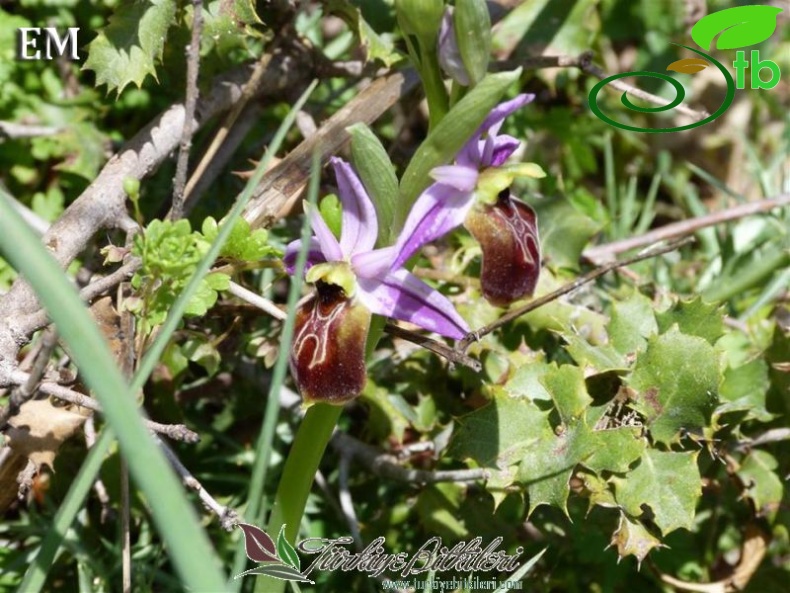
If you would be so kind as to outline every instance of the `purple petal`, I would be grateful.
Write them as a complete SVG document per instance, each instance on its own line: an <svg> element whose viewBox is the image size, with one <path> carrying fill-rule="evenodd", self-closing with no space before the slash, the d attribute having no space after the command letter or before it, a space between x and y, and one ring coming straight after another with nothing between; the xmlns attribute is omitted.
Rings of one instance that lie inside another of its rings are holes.
<svg viewBox="0 0 790 593"><path fill-rule="evenodd" d="M295 240L287 245L283 259L283 263L286 271L289 275L293 275L298 255L302 247L302 240ZM305 267L305 271L313 265L327 261L321 250L317 239L313 236L309 242L306 262Z"/></svg>
<svg viewBox="0 0 790 593"><path fill-rule="evenodd" d="M462 86L469 86L470 82L467 70L463 61L458 44L453 22L453 7L448 7L443 15L438 38L438 59L440 66L445 73L452 78Z"/></svg>
<svg viewBox="0 0 790 593"><path fill-rule="evenodd" d="M430 331L455 339L463 338L469 331L469 327L448 299L436 290L432 288L404 269L400 269L389 274L382 281L358 278L358 296L362 303L373 313L410 322Z"/></svg>
<svg viewBox="0 0 790 593"><path fill-rule="evenodd" d="M362 253L352 256L351 261L352 267L357 277L366 278L380 278L386 275L390 269L397 253L396 248L392 246Z"/></svg>
<svg viewBox="0 0 790 593"><path fill-rule="evenodd" d="M334 157L329 160L333 166L338 185L340 199L343 206L340 245L344 256L349 257L356 253L366 252L372 250L377 240L378 226L375 208L362 183L354 171L351 165L341 159Z"/></svg>
<svg viewBox="0 0 790 593"><path fill-rule="evenodd" d="M488 160L488 166L493 167L499 167L517 150L520 145L520 141L512 136L503 134L491 139L491 147L490 156L486 156L483 161Z"/></svg>
<svg viewBox="0 0 790 593"><path fill-rule="evenodd" d="M332 232L327 225L317 208L311 207L305 202L305 207L308 212L313 231L320 250L323 254L326 261L343 261L343 252L340 245Z"/></svg>
<svg viewBox="0 0 790 593"><path fill-rule="evenodd" d="M424 245L436 239L462 224L469 210L473 204L473 193L460 191L452 187L438 183L434 183L423 192L412 207L403 229L396 243L397 256L392 265L393 270L399 267Z"/></svg>
<svg viewBox="0 0 790 593"><path fill-rule="evenodd" d="M493 153L491 148L487 149L487 139L496 137L505 118L534 99L535 95L531 94L521 94L511 100L504 102L495 107L486 118L476 133L466 144L458 154L456 161L459 165L478 167L492 166ZM484 157L488 151L488 160ZM486 139L481 138L486 134Z"/></svg>
<svg viewBox="0 0 790 593"><path fill-rule="evenodd" d="M475 189L479 175L479 173L476 168L457 165L446 165L433 168L430 172L430 176L436 181L444 185L447 185L464 192L469 192Z"/></svg>

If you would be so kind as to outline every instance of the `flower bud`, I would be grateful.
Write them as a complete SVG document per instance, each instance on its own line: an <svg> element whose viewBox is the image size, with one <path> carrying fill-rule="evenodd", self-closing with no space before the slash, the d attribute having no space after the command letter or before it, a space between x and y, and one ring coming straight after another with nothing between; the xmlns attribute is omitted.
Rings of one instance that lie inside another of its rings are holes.
<svg viewBox="0 0 790 593"><path fill-rule="evenodd" d="M363 389L366 381L365 348L371 317L370 310L346 296L343 288L319 280L316 284L316 296L299 308L296 313L294 336L290 357L291 372L297 384L306 406L317 402L342 405L357 397Z"/></svg>
<svg viewBox="0 0 790 593"><path fill-rule="evenodd" d="M448 7L443 15L438 40L438 57L439 63L443 71L460 85L465 86L470 86L470 78L463 60L457 39L453 21L453 11L452 7Z"/></svg>
<svg viewBox="0 0 790 593"><path fill-rule="evenodd" d="M499 193L497 201L491 205L478 203L469 213L464 224L481 246L483 254L480 280L483 295L492 305L505 306L515 301L532 295L538 280L540 269L540 251L536 215L532 208L511 196L509 188Z"/></svg>

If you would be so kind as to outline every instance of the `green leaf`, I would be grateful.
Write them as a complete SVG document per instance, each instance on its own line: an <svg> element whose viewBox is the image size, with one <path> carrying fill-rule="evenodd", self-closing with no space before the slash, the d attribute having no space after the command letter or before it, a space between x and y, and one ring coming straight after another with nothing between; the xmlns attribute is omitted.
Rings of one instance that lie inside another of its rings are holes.
<svg viewBox="0 0 790 593"><path fill-rule="evenodd" d="M769 453L755 448L747 455L736 472L744 487L743 494L753 502L757 516L766 517L772 521L776 516L783 498L784 488L783 482L777 473L778 465L777 459Z"/></svg>
<svg viewBox="0 0 790 593"><path fill-rule="evenodd" d="M563 198L549 198L531 203L537 213L540 230L540 241L542 250L547 263L552 266L573 269L578 269L580 256L592 237L601 229L601 225L579 211L569 202Z"/></svg>
<svg viewBox="0 0 790 593"><path fill-rule="evenodd" d="M454 106L428 136L415 153L401 179L400 192L396 223L397 229L401 228L412 205L418 196L432 182L428 172L435 167L449 163L480 126L491 111L501 100L505 92L519 77L521 72L520 68L514 71L487 75L482 81Z"/></svg>
<svg viewBox="0 0 790 593"><path fill-rule="evenodd" d="M768 364L762 359L757 359L736 368L729 368L725 371L719 394L722 402L715 410L716 417L733 412L747 412L745 420L754 419L763 422L768 422L775 417L766 408L767 392L770 386Z"/></svg>
<svg viewBox="0 0 790 593"><path fill-rule="evenodd" d="M375 206L377 215L379 232L377 246L383 246L393 245L395 238L393 223L398 195L398 181L395 170L384 147L372 131L364 123L358 123L346 128L351 137L351 151L353 165Z"/></svg>
<svg viewBox="0 0 790 593"><path fill-rule="evenodd" d="M277 541L277 548L278 556L286 563L298 571L301 571L299 557L294 548L287 540L285 536L285 525L283 525L280 530Z"/></svg>
<svg viewBox="0 0 790 593"><path fill-rule="evenodd" d="M569 425L582 417L587 407L592 403L592 399L587 393L582 368L570 365L565 365L558 367L554 366L542 377L541 382L550 394L563 423Z"/></svg>
<svg viewBox="0 0 790 593"><path fill-rule="evenodd" d="M621 513L618 528L612 535L611 544L616 547L620 559L630 555L635 556L640 564L652 549L664 547L659 537L650 532L641 522L632 520L624 513Z"/></svg>
<svg viewBox="0 0 790 593"><path fill-rule="evenodd" d="M658 333L658 329L654 313L654 306L650 299L639 293L635 292L627 299L623 301L617 301L612 305L611 320L608 326L608 331L611 343L616 350L623 354L632 354L644 350L647 343L647 338Z"/></svg>
<svg viewBox="0 0 790 593"><path fill-rule="evenodd" d="M652 512L654 521L664 536L678 528L693 529L695 509L701 495L700 475L697 465L697 452L686 453L664 452L648 448L642 456L640 464L623 478L614 477L615 493L617 501L630 516L638 518L644 514L642 505L648 505Z"/></svg>
<svg viewBox="0 0 790 593"><path fill-rule="evenodd" d="M716 43L716 48L720 50L733 49L755 45L768 39L775 31L777 24L777 18L782 9L774 6L740 6L718 11L702 18L691 28L691 36L695 43L706 50L710 50L713 41L717 34L721 33Z"/></svg>
<svg viewBox="0 0 790 593"><path fill-rule="evenodd" d="M594 345L579 335L573 334L562 333L560 334L567 343L566 349L580 367L584 369L591 368L599 372L604 372L615 369L622 370L628 369L623 357L609 344Z"/></svg>
<svg viewBox="0 0 790 593"><path fill-rule="evenodd" d="M591 455L590 440L592 433L582 420L574 420L572 424L557 428L557 436L547 434L527 450L519 466L518 481L526 485L529 496L529 515L540 505L556 506L567 515L567 500L570 493L569 481L576 465Z"/></svg>
<svg viewBox="0 0 790 593"><path fill-rule="evenodd" d="M140 87L148 74L152 75L156 80L155 60L161 59L168 29L175 22L176 8L176 0L136 0L132 2L121 4L110 19L108 26L103 28L88 47L88 58L83 66L83 70L93 70L96 74L96 87L106 83L109 91L117 90L118 95L130 82Z"/></svg>
<svg viewBox="0 0 790 593"><path fill-rule="evenodd" d="M267 256L275 254L276 250L268 243L268 232L263 229L252 230L248 222L243 218L236 221L226 242L221 251L220 256L226 259L254 262ZM224 221L218 224L211 216L204 220L201 230L203 235L207 241L213 242L219 231L220 226Z"/></svg>
<svg viewBox="0 0 790 593"><path fill-rule="evenodd" d="M518 462L524 450L542 439L550 438L553 434L548 418L548 413L542 411L528 400L510 397L502 388L494 388L491 403L458 419L458 427L455 431L448 452L455 459L473 459L480 467L498 467L503 468Z"/></svg>
<svg viewBox="0 0 790 593"><path fill-rule="evenodd" d="M717 403L717 390L720 378L717 355L712 346L702 338L686 335L674 330L649 340L646 352L639 355L634 370L626 380L637 392L634 407L644 417L654 439L658 442L669 444L677 441L681 430L697 430L709 426L711 414Z"/></svg>
<svg viewBox="0 0 790 593"><path fill-rule="evenodd" d="M632 464L641 456L647 446L647 442L642 436L640 427L622 427L618 428L593 431L590 440L590 448L591 454L580 463L592 471L599 473L603 471L621 473L627 472Z"/></svg>
<svg viewBox="0 0 790 593"><path fill-rule="evenodd" d="M462 59L467 71L472 86L476 85L486 75L491 52L491 23L487 3L483 0L456 0L453 17L455 34Z"/></svg>
<svg viewBox="0 0 790 593"><path fill-rule="evenodd" d="M229 57L234 49L250 50L248 44L250 40L262 35L253 27L262 23L255 11L254 1L250 0L214 0L203 4L203 27L201 33L201 55L205 55L214 48L221 57Z"/></svg>
<svg viewBox="0 0 790 593"><path fill-rule="evenodd" d="M363 17L359 9L347 0L330 0L327 7L328 11L343 19L358 39L365 52L367 61L378 60L387 68L403 59L403 55L395 49L391 34L378 34L367 22Z"/></svg>
<svg viewBox="0 0 790 593"><path fill-rule="evenodd" d="M665 333L676 323L682 333L701 337L713 344L724 334L723 317L723 312L720 306L703 302L702 298L698 296L689 301L680 301L666 311L656 315L657 323L661 333Z"/></svg>
<svg viewBox="0 0 790 593"><path fill-rule="evenodd" d="M469 533L460 516L460 512L463 495L464 485L450 482L445 482L429 486L422 490L417 498L416 507L420 519L420 523L429 533L436 533L441 537L449 539L458 539L467 537Z"/></svg>

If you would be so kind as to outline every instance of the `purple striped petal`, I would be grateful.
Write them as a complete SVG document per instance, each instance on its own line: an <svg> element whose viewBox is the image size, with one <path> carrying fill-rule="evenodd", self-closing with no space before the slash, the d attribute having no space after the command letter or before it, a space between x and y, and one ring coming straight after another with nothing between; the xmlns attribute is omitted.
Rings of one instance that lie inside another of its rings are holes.
<svg viewBox="0 0 790 593"><path fill-rule="evenodd" d="M504 134L486 140L487 145L483 160L486 166L495 167L499 167L517 150L520 145L520 141L514 137Z"/></svg>
<svg viewBox="0 0 790 593"><path fill-rule="evenodd" d="M501 103L491 111L475 134L460 151L456 159L457 164L477 168L489 166L498 166L493 164L492 148L486 151L487 139L496 138L499 130L505 118L534 99L535 95L531 94L521 94L511 100ZM484 156L488 151L488 161ZM485 134L486 139L482 139Z"/></svg>
<svg viewBox="0 0 790 593"><path fill-rule="evenodd" d="M352 256L351 261L352 268L357 277L366 278L380 278L387 274L391 267L397 253L396 248L393 246L379 249L364 253L360 253Z"/></svg>
<svg viewBox="0 0 790 593"><path fill-rule="evenodd" d="M469 210L473 204L473 192L464 192L440 183L434 183L423 192L412 207L403 229L396 244L397 256L392 265L393 269L400 267L416 252L424 245L440 237L463 223Z"/></svg>
<svg viewBox="0 0 790 593"><path fill-rule="evenodd" d="M469 327L448 299L436 290L432 288L404 269L399 269L389 274L382 280L358 279L358 299L373 313L413 323L425 329L450 338L461 339L469 332Z"/></svg>
<svg viewBox="0 0 790 593"><path fill-rule="evenodd" d="M343 255L348 258L355 254L372 250L377 240L378 226L375 208L362 183L354 171L350 164L334 156L330 161L334 169L339 191L339 196L343 206L340 245Z"/></svg>
<svg viewBox="0 0 790 593"><path fill-rule="evenodd" d="M341 247L334 235L327 225L317 208L311 207L305 202L305 208L308 212L313 231L320 250L323 254L326 261L341 261L344 259Z"/></svg>
<svg viewBox="0 0 790 593"><path fill-rule="evenodd" d="M302 244L302 240L295 240L287 245L283 259L283 263L286 271L289 275L293 275L298 255L301 250ZM313 236L309 242L306 262L304 271L306 272L311 266L319 263L323 263L327 261L322 252L317 239Z"/></svg>
<svg viewBox="0 0 790 593"><path fill-rule="evenodd" d="M475 189L479 175L479 173L476 168L468 167L457 165L446 165L433 168L430 172L430 176L436 181L444 185L447 185L464 192L469 192Z"/></svg>

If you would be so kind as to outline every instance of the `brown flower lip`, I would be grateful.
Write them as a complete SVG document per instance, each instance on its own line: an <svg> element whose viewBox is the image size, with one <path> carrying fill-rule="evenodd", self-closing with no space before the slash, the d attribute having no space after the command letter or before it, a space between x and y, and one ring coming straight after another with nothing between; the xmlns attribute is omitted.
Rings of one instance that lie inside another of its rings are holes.
<svg viewBox="0 0 790 593"><path fill-rule="evenodd" d="M316 295L296 311L295 329L290 358L291 371L306 404L321 402L337 405L343 405L359 396L366 383L365 348L371 317L370 310L348 298L340 287L320 281L316 283Z"/></svg>
<svg viewBox="0 0 790 593"><path fill-rule="evenodd" d="M472 209L466 218L465 225L481 246L483 253L480 279L483 296L492 304L505 307L515 301L533 295L537 283L540 270L540 249L536 215L533 209L511 195L510 190L506 189L499 193L495 204L478 206Z"/></svg>

